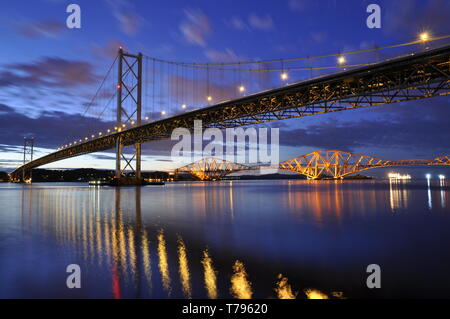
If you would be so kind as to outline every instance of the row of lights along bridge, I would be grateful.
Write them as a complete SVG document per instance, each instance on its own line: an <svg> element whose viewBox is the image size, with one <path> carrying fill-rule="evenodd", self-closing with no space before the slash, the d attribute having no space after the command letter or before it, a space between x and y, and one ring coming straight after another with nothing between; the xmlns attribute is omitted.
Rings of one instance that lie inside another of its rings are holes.
<svg viewBox="0 0 450 319"><path fill-rule="evenodd" d="M427 42L430 38L429 32L424 32L419 35L420 42ZM110 129L106 130L106 134L109 134L113 132L120 132L126 128L126 124L122 124L122 127L114 127L114 130ZM74 142L60 147L56 150L60 150L83 142L83 139L78 140ZM336 62L340 65L344 65L347 61L344 55L339 55ZM287 81L289 77L288 72L283 72L279 75L282 81ZM238 88L239 93L243 93L246 91L246 87L244 85L240 85ZM212 96L207 96L206 100L209 102L212 102L213 98ZM187 108L187 104L182 104L181 106L182 110ZM160 112L162 116L166 115L166 111L164 110ZM98 137L101 137L104 133L99 131ZM90 136L93 140L97 137L95 134ZM90 137L84 137L84 141L88 141ZM148 121L150 120L147 115L144 120ZM120 84L116 86L119 90L121 88ZM133 120L131 123L132 126L136 124Z"/></svg>

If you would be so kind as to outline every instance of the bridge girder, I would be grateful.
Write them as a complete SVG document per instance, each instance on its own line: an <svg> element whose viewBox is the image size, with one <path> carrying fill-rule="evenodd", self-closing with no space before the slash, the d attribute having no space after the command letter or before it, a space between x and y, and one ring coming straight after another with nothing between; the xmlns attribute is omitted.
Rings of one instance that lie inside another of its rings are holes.
<svg viewBox="0 0 450 319"><path fill-rule="evenodd" d="M328 150L326 151L318 151L311 153L280 163L278 167L282 170L287 170L299 173L304 175L311 179L317 179L325 177L341 178L351 174L371 168L388 166L392 165L393 161L385 160L380 158L336 150Z"/></svg>
<svg viewBox="0 0 450 319"><path fill-rule="evenodd" d="M193 129L195 120L201 120L204 128L216 127L221 129L256 124L279 120L380 105L447 95L450 94L450 45L441 48L402 57L360 68L329 75L262 92L222 103L131 128L63 149L26 164L26 168L32 168L56 161L76 156L114 148L116 139L120 138L121 144L125 146L169 138L173 129L181 127Z"/></svg>
<svg viewBox="0 0 450 319"><path fill-rule="evenodd" d="M432 160L430 164L431 165L450 165L450 155L446 155L446 156L439 157Z"/></svg>
<svg viewBox="0 0 450 319"><path fill-rule="evenodd" d="M181 167L174 171L176 174L183 173L188 173L194 176L203 181L212 180L218 180L229 174L240 171L247 170L252 170L255 168L245 165L231 162L224 160L211 157L208 157Z"/></svg>
<svg viewBox="0 0 450 319"><path fill-rule="evenodd" d="M306 176L311 179L318 179L326 177L330 177L337 179L366 170L381 167L406 166L425 165L450 165L450 155L440 157L430 160L401 160L397 161L387 160L371 156L358 154L337 150L328 150L324 151L317 151L285 161L279 164L279 169L295 172Z"/></svg>

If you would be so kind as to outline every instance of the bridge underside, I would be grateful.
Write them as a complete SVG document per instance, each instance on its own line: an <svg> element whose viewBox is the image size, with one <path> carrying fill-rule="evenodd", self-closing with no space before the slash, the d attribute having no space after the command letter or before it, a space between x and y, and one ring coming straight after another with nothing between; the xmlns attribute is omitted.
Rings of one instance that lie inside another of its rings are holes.
<svg viewBox="0 0 450 319"><path fill-rule="evenodd" d="M124 146L169 138L174 129L182 127L193 130L195 120L201 120L204 128L214 127L222 129L319 114L401 102L448 95L450 91L450 45L441 48L417 54L390 60L365 67L313 79L233 100L131 128L121 132L117 132L74 145L35 160L15 170L11 176L19 178L22 171L64 159L90 153L114 149L118 138Z"/></svg>

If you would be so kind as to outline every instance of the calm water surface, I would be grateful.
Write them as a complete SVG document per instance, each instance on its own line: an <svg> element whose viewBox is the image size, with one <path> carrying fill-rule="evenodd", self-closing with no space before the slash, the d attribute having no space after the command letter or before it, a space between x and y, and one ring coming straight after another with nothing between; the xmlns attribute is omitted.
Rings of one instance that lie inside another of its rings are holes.
<svg viewBox="0 0 450 319"><path fill-rule="evenodd" d="M123 188L94 188L81 184L36 184L30 185L0 184L0 297L49 297L64 298L87 297L114 298L238 298L327 297L331 298L402 297L450 297L450 194L448 181L432 181L429 186L426 181L393 182L373 181L228 181L209 183L170 183L163 187ZM382 268L382 288L375 291L366 288L366 266L375 263ZM66 286L66 266L77 263L82 269L82 288L69 290Z"/></svg>

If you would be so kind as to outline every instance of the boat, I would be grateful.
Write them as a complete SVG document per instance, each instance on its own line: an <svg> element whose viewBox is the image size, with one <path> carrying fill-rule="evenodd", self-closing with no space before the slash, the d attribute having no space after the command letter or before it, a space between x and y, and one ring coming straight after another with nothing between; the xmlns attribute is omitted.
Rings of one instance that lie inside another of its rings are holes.
<svg viewBox="0 0 450 319"><path fill-rule="evenodd" d="M109 182L108 181L100 180L93 180L88 182L89 186L105 186L109 185Z"/></svg>
<svg viewBox="0 0 450 319"><path fill-rule="evenodd" d="M144 181L143 185L147 185L152 186L150 185L159 186L165 185L165 182L161 181L148 182Z"/></svg>

